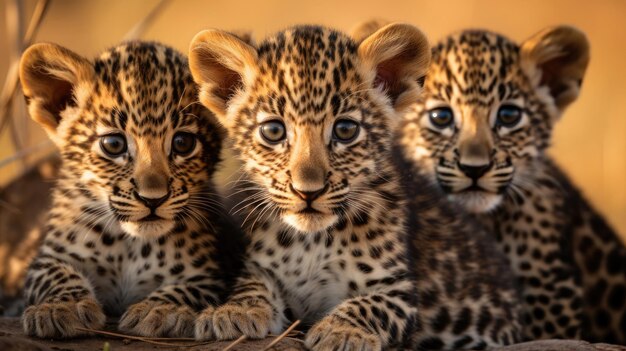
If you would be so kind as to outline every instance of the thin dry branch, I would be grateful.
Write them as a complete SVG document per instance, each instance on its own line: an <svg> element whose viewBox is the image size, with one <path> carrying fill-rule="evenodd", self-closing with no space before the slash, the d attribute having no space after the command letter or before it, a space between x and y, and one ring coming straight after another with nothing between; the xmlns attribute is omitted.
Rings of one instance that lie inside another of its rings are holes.
<svg viewBox="0 0 626 351"><path fill-rule="evenodd" d="M222 350L223 351L228 351L232 349L239 344L247 340L247 336L243 335L237 339Z"/></svg>
<svg viewBox="0 0 626 351"><path fill-rule="evenodd" d="M300 320L296 320L296 321L277 337L261 351L267 351L274 347L276 345L283 339L287 337L300 323L301 322Z"/></svg>
<svg viewBox="0 0 626 351"><path fill-rule="evenodd" d="M125 35L123 39L124 41L133 40L138 38L142 36L148 28L155 20L158 16L164 9L169 2L169 0L162 0L157 3L157 5L145 16Z"/></svg>
<svg viewBox="0 0 626 351"><path fill-rule="evenodd" d="M26 32L24 36L24 42L25 46L30 45L33 41L40 27L45 14L49 6L50 2L49 0L41 0L37 2L37 3L30 21Z"/></svg>
<svg viewBox="0 0 626 351"><path fill-rule="evenodd" d="M24 6L22 2L18 0L8 0L6 3L6 27L9 40L9 44L7 50L10 62L18 62L23 48L23 20ZM8 98L6 108L6 126L8 126L10 131L9 135L14 146L14 149L19 150L22 146L22 141L20 137L20 126L24 124L16 120L12 113L14 109L13 100L15 89L11 89L11 94ZM15 67L11 67L14 72Z"/></svg>
<svg viewBox="0 0 626 351"><path fill-rule="evenodd" d="M192 341L195 339L185 338L155 338L135 336L112 332L78 327L76 329L78 330L101 335L121 338L124 339L134 340L156 345L162 346L177 347L193 347L211 344L216 342L204 342L189 344L183 344L175 343L175 341L188 340ZM164 342L160 340L167 340L171 342Z"/></svg>
<svg viewBox="0 0 626 351"><path fill-rule="evenodd" d="M3 165L18 160L23 160L32 152L40 149L40 147L32 148L33 150L27 153L21 152L24 151L21 138L26 138L28 130L28 124L24 121L23 123L19 123L11 116L14 111L14 100L18 94L19 68L19 60L23 49L31 44L40 26L49 4L49 0L40 0L37 3L27 29L26 34L23 34L23 27L21 23L23 7L20 1L16 1L16 5L12 9L12 28L14 43L13 47L14 53L0 97L0 136L5 128L10 128L10 134L16 153L20 157L10 157L10 162L1 161ZM24 105L19 105L21 113L25 111ZM45 146L50 146L52 142L48 141Z"/></svg>
<svg viewBox="0 0 626 351"><path fill-rule="evenodd" d="M8 113L10 110L12 102L18 87L19 75L18 73L20 52L15 59L11 62L3 88L0 94L0 135L7 125L10 118L8 118ZM34 12L29 23L29 25L20 47L23 48L31 45L39 29L48 8L49 0L40 0L37 4Z"/></svg>

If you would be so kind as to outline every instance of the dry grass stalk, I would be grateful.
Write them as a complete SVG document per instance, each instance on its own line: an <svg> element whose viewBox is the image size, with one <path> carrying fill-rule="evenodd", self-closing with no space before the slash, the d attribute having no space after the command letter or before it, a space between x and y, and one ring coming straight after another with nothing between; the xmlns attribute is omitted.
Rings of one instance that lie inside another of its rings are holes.
<svg viewBox="0 0 626 351"><path fill-rule="evenodd" d="M145 16L125 35L123 39L124 41L133 40L138 38L142 36L148 28L154 21L163 10L169 1L170 0L162 0Z"/></svg>
<svg viewBox="0 0 626 351"><path fill-rule="evenodd" d="M0 95L0 135L10 119L7 116L11 106L12 101L18 86L19 77L18 72L20 52L10 65L2 92ZM32 43L44 17L49 4L49 0L40 0L36 5L35 10L32 16L27 31L18 47L23 48L28 46ZM22 39L16 38L17 41Z"/></svg>
<svg viewBox="0 0 626 351"><path fill-rule="evenodd" d="M288 336L301 322L300 320L296 320L296 321L277 337L269 344L263 349L263 351L267 351L274 347L276 345L282 340Z"/></svg>
<svg viewBox="0 0 626 351"><path fill-rule="evenodd" d="M82 331L100 335L115 337L126 339L139 341L152 344L161 346L178 347L192 347L206 345L216 342L205 342L189 344L182 344L174 343L174 341L195 341L195 339L189 338L155 338L135 336L112 332L107 331L90 329L77 327L76 329ZM171 342L162 342L166 340Z"/></svg>
<svg viewBox="0 0 626 351"><path fill-rule="evenodd" d="M243 335L237 339L222 350L223 351L228 351L232 349L237 345L247 340L247 336Z"/></svg>

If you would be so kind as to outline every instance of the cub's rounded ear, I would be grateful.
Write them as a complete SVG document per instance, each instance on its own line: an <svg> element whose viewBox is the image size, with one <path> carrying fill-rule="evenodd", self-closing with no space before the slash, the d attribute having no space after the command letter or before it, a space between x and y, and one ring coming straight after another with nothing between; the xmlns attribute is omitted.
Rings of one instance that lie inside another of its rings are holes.
<svg viewBox="0 0 626 351"><path fill-rule="evenodd" d="M358 54L362 62L369 71L375 73L372 82L374 87L382 90L391 101L396 110L402 110L415 101L421 92L420 82L424 79L430 62L431 52L430 47L425 35L414 26L406 24L389 24L376 31L361 42L358 48Z"/></svg>
<svg viewBox="0 0 626 351"><path fill-rule="evenodd" d="M544 29L521 44L520 57L522 67L526 73L537 87L544 86L548 88L557 108L561 111L578 97L581 85L590 57L590 49L588 40L584 33L577 29L569 26L559 26Z"/></svg>
<svg viewBox="0 0 626 351"><path fill-rule="evenodd" d="M352 28L350 32L350 36L358 43L362 42L365 39L381 28L385 26L391 22L383 19L372 19L367 21L363 22Z"/></svg>
<svg viewBox="0 0 626 351"><path fill-rule="evenodd" d="M199 96L200 102L217 115L223 123L227 125L226 114L230 101L240 88L252 82L256 73L257 54L255 49L237 36L224 31L212 29L200 32L193 39L190 45L189 56L190 69L195 80L200 86L200 92Z"/></svg>
<svg viewBox="0 0 626 351"><path fill-rule="evenodd" d="M57 128L62 118L62 111L76 103L75 95L78 87L81 83L92 82L95 75L93 67L89 61L75 53L56 44L44 43L31 45L23 54L20 63L19 72L22 88L27 101L31 118L41 125L55 141Z"/></svg>

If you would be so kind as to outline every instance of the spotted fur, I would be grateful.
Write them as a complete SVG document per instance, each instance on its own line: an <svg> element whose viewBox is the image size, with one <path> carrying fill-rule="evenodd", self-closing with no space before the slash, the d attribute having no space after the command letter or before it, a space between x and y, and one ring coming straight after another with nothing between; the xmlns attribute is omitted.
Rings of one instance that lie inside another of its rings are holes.
<svg viewBox="0 0 626 351"><path fill-rule="evenodd" d="M593 341L626 343L626 250L616 234L589 204L545 152L550 143L552 129L563 111L577 96L588 60L588 44L584 35L572 27L555 27L543 31L519 45L500 35L488 31L468 30L446 37L434 47L432 61L422 97L416 101L402 128L400 143L405 157L448 194L451 200L476 216L495 237L501 252L506 254L523 290L525 338L582 338ZM511 125L505 123L511 105L519 110L521 118ZM442 127L441 115L452 112L453 121Z"/></svg>
<svg viewBox="0 0 626 351"><path fill-rule="evenodd" d="M228 129L240 158L244 161L244 172L239 192L246 194L239 208L244 214L244 228L250 240L246 268L225 305L205 311L196 322L196 337L200 339L231 339L243 335L256 338L281 331L297 318L309 328L305 343L313 350L378 350L403 344L420 349L439 348L479 348L512 342L518 339L513 290L484 292L482 283L469 284L479 290L465 290L464 267L479 265L472 247L466 253L450 247L451 241L430 238L444 226L430 224L430 220L448 221L433 211L419 223L425 227L408 236L405 197L391 157L391 136L400 111L419 94L418 80L424 75L429 51L423 35L409 25L391 25L378 31L359 45L342 33L320 27L295 27L267 39L256 48L247 46L222 32L213 30L198 34L190 46L190 64L194 77L201 86L200 101L213 110ZM420 281L430 289L429 312L420 316L415 285L416 263ZM278 121L286 132L281 140L271 143L263 138L263 125ZM358 134L349 140L340 139L335 129L339 122L348 120L359 126ZM472 307L485 303L496 307L485 312ZM483 278L472 274L467 280Z"/></svg>
<svg viewBox="0 0 626 351"><path fill-rule="evenodd" d="M230 253L222 246L234 232L223 235L227 227L212 180L212 175L219 160L223 132L211 113L196 102L196 87L188 70L186 58L175 50L157 43L128 42L106 51L92 62L54 44L37 44L26 50L21 63L21 79L32 117L43 126L59 147L63 162L45 229L45 239L28 272L25 287L28 307L22 316L26 334L41 337L68 337L85 334L80 328L98 329L104 325L105 315L121 316L120 329L135 334L150 336L192 336L196 311L218 303L225 286L221 272ZM119 154L108 154L102 143L108 136L122 137L128 146ZM177 153L174 138L184 132L194 142L188 154Z"/></svg>

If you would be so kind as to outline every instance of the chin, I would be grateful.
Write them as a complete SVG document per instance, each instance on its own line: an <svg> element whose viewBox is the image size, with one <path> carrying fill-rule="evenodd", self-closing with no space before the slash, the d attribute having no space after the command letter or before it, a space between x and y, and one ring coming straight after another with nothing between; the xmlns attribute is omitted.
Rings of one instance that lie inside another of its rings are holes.
<svg viewBox="0 0 626 351"><path fill-rule="evenodd" d="M338 216L333 214L329 214L317 213L313 214L307 213L287 213L283 215L283 221L300 232L309 233L314 233L319 232L328 228L335 224L338 220Z"/></svg>
<svg viewBox="0 0 626 351"><path fill-rule="evenodd" d="M478 214L488 212L494 209L502 202L503 196L499 194L490 193L482 191L470 191L459 193L451 194L448 196L451 201L460 205L465 208L469 212Z"/></svg>
<svg viewBox="0 0 626 351"><path fill-rule="evenodd" d="M121 228L129 235L135 237L139 237L149 239L154 239L169 233L175 226L175 222L171 220L158 220L154 221L123 222L122 221Z"/></svg>

